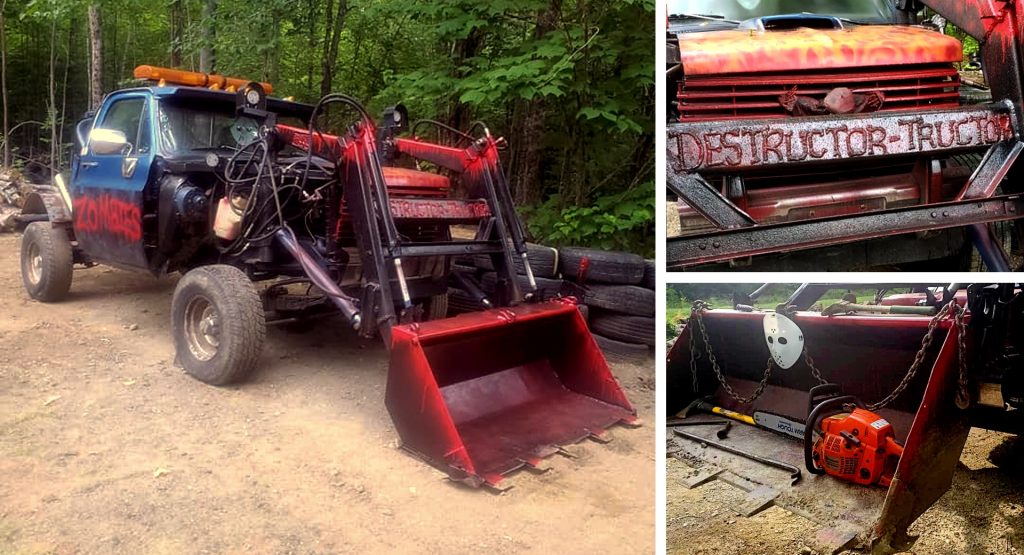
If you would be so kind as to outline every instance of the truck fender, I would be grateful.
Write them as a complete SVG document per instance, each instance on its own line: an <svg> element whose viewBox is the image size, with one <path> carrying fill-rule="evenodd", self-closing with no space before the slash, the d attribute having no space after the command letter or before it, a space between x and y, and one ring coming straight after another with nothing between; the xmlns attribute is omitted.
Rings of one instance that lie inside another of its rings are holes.
<svg viewBox="0 0 1024 555"><path fill-rule="evenodd" d="M72 206L61 176L57 175L54 180L54 185L35 185L32 191L27 196L20 215L16 219L18 228L22 229L34 221L49 221L55 224L72 224Z"/></svg>

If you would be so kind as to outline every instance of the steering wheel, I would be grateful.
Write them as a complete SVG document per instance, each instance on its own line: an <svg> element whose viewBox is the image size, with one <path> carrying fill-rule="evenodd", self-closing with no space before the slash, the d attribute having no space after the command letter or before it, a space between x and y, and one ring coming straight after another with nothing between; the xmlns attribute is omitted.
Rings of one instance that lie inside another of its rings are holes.
<svg viewBox="0 0 1024 555"><path fill-rule="evenodd" d="M258 137L258 125L255 120L248 118L238 118L229 127L231 135L237 145L242 145L250 143Z"/></svg>

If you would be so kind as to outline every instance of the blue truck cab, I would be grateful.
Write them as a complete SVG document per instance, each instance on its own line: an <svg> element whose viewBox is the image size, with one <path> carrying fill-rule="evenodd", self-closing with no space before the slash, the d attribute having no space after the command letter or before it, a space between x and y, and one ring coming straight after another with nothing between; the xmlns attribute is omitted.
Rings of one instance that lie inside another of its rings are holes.
<svg viewBox="0 0 1024 555"><path fill-rule="evenodd" d="M199 87L162 85L125 89L108 94L98 109L78 123L70 169L56 178L53 185L40 187L28 197L21 220L25 226L35 221L51 223L49 242L61 251L67 242L74 263L90 265L98 263L160 275L193 267L215 256L209 231L212 220L211 203L225 159L256 138L262 122L236 112L236 93ZM266 98L267 110L276 114L279 120L305 125L313 107L280 99ZM38 271L25 276L27 286L46 278L40 261ZM60 278L57 289L65 289Z"/></svg>

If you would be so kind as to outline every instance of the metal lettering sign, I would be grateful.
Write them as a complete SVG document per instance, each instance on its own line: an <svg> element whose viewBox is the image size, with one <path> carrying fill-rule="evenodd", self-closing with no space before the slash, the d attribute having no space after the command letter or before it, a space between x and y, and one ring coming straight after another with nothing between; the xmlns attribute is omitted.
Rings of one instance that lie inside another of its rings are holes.
<svg viewBox="0 0 1024 555"><path fill-rule="evenodd" d="M823 116L766 120L744 120L684 123L668 125L668 157L671 168L678 173L711 170L725 171L776 165L956 150L989 145L1015 137L1010 115L991 106L980 108L909 113L844 116Z"/></svg>

